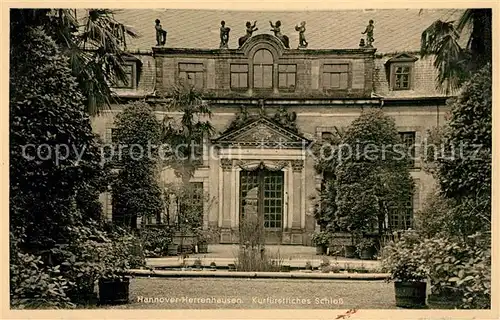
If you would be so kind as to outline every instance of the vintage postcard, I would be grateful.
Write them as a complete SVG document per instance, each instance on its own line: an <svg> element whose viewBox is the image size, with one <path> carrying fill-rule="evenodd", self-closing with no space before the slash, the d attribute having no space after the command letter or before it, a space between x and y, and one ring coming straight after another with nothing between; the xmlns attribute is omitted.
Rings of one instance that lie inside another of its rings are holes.
<svg viewBox="0 0 500 320"><path fill-rule="evenodd" d="M498 309L494 250L496 246L493 187L493 114L495 62L498 7L495 2L423 5L348 4L283 2L270 3L192 2L186 3L84 3L79 5L56 3L5 3L3 13L9 50L8 106L3 109L10 152L2 163L8 163L8 215L4 216L9 255L3 276L9 279L5 318L43 317L287 318L341 319L406 318L498 318Z"/></svg>

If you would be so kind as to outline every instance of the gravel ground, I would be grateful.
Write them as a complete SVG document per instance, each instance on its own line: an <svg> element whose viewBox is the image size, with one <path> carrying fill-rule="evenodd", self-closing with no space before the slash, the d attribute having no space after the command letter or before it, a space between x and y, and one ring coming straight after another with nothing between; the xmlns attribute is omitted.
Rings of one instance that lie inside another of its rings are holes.
<svg viewBox="0 0 500 320"><path fill-rule="evenodd" d="M131 280L130 289L130 304L124 305L107 307L115 309L127 308L132 309L290 309L294 308L303 309L348 309L352 308L361 309L396 309L393 284L382 281L303 280L258 279L176 278L136 278Z"/></svg>

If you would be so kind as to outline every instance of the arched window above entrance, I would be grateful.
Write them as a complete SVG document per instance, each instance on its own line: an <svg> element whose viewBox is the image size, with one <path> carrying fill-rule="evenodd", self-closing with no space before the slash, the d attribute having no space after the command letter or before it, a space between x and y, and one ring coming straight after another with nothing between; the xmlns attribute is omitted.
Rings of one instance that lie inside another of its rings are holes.
<svg viewBox="0 0 500 320"><path fill-rule="evenodd" d="M253 58L253 87L256 88L268 89L272 89L273 85L273 63L274 61L273 56L269 50L265 49L261 49L256 51Z"/></svg>

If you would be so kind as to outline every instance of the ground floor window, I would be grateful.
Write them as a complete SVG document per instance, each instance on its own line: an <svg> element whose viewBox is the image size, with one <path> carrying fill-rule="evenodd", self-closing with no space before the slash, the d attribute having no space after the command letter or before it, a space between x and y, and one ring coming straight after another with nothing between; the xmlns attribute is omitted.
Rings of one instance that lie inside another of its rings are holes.
<svg viewBox="0 0 500 320"><path fill-rule="evenodd" d="M405 207L403 211L393 210L389 215L389 226L392 231L402 230L406 230L413 227L413 213L414 209L413 202L413 196L410 196L406 203Z"/></svg>

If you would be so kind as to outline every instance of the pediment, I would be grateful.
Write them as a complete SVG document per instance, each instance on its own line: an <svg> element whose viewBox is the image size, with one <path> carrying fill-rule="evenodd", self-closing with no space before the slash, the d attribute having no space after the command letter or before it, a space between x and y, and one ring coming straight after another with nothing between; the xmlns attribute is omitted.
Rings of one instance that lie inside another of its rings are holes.
<svg viewBox="0 0 500 320"><path fill-rule="evenodd" d="M216 144L225 147L238 146L242 147L273 148L301 148L310 144L311 141L267 118L263 117L258 119L251 121L240 128L226 133L213 141Z"/></svg>
<svg viewBox="0 0 500 320"><path fill-rule="evenodd" d="M393 57L386 62L388 64L396 62L414 62L418 60L419 59L415 56L407 53L401 53Z"/></svg>

